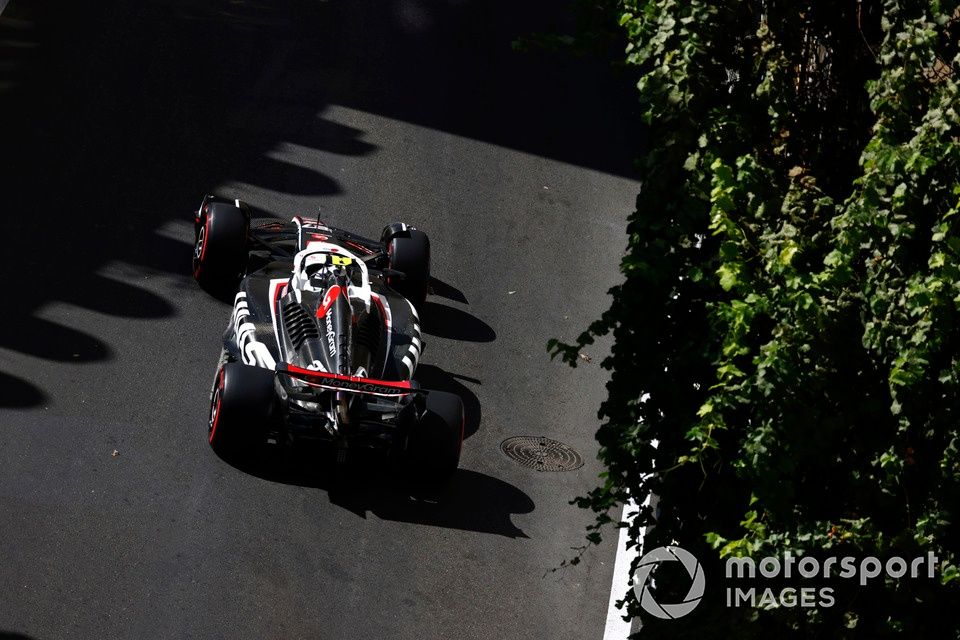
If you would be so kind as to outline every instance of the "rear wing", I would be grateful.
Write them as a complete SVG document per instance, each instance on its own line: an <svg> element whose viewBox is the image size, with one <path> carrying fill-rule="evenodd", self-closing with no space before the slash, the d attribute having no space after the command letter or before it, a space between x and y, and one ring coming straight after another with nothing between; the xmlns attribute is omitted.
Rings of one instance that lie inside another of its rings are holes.
<svg viewBox="0 0 960 640"><path fill-rule="evenodd" d="M421 390L409 381L390 381L322 372L304 368L285 363L277 363L276 372L304 382L311 386L331 390L370 395L392 397L421 393Z"/></svg>

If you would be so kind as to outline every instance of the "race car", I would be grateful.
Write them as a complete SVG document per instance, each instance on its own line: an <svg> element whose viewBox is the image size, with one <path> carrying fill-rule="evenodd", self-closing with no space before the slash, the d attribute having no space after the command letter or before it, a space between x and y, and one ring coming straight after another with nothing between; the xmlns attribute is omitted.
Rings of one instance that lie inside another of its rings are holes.
<svg viewBox="0 0 960 640"><path fill-rule="evenodd" d="M208 428L209 444L224 458L246 456L267 445L292 445L301 440L323 441L333 446L337 462L344 463L357 452L378 451L397 461L422 481L443 482L457 470L463 441L464 411L459 395L420 388L413 378L424 346L418 313L430 288L430 244L426 233L400 222L388 225L377 242L311 219L252 221L249 207L241 201L206 196L194 217L195 239L192 267L195 280L209 293L233 295L233 305L211 394Z"/></svg>

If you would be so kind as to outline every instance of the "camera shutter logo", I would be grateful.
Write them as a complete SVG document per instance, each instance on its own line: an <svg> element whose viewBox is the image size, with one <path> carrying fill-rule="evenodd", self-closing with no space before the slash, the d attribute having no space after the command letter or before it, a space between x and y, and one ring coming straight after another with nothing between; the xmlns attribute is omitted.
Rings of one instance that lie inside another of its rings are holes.
<svg viewBox="0 0 960 640"><path fill-rule="evenodd" d="M693 611L698 605L703 596L705 588L705 578L703 570L695 556L683 548L675 546L655 548L641 558L634 576L634 590L642 608L648 613L660 619L673 619L682 617ZM691 580L691 585L683 601L676 603L668 603L662 604L656 601L650 591L651 572L663 562L673 562L678 560L686 570Z"/></svg>

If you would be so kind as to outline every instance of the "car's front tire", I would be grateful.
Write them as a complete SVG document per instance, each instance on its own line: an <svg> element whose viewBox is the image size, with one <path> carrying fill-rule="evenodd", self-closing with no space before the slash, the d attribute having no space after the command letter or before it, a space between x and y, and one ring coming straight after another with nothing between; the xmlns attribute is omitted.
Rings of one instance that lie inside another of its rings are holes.
<svg viewBox="0 0 960 640"><path fill-rule="evenodd" d="M430 279L430 243L427 234L419 230L407 227L403 229L394 229L391 233L387 233L397 225L390 225L383 231L389 262L389 268L404 273L404 278L394 277L387 278L389 286L407 299L418 309L422 308L428 292Z"/></svg>
<svg viewBox="0 0 960 640"><path fill-rule="evenodd" d="M195 243L192 264L194 278L204 289L216 293L232 290L245 270L248 253L249 216L241 202L237 201L237 205L206 198L200 208L195 219Z"/></svg>
<svg viewBox="0 0 960 640"><path fill-rule="evenodd" d="M278 411L273 372L265 369L228 361L220 367L211 397L208 431L209 443L218 454L224 457L242 456L264 442Z"/></svg>

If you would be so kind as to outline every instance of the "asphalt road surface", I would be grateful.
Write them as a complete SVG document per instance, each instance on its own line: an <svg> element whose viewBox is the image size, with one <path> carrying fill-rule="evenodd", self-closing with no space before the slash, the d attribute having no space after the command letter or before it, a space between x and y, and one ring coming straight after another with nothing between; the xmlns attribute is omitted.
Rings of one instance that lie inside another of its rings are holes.
<svg viewBox="0 0 960 640"><path fill-rule="evenodd" d="M59 3L12 0L0 18L0 203L4 300L0 309L0 638L599 638L603 632L614 555L613 534L578 565L553 571L580 546L590 516L567 503L596 484L596 410L603 396L602 344L575 370L550 360L544 346L549 337L572 338L607 306L635 193L629 162L638 142L624 109L626 90L606 67L565 55L513 52L509 43L521 34L567 28L554 1L280 0L154 0ZM235 469L213 454L205 440L209 387L230 308L202 292L190 278L191 214L206 191L246 199L261 216L319 215L334 225L375 237L387 221L406 220L431 234L435 276L448 285L424 314L427 344L419 377L424 385L453 390L464 398L469 416L461 468L447 492L433 500L413 499L376 470L356 474L356 487L333 493L317 460ZM500 441L514 435L544 435L581 451L587 464L575 472L543 473L521 467L500 453Z"/></svg>

